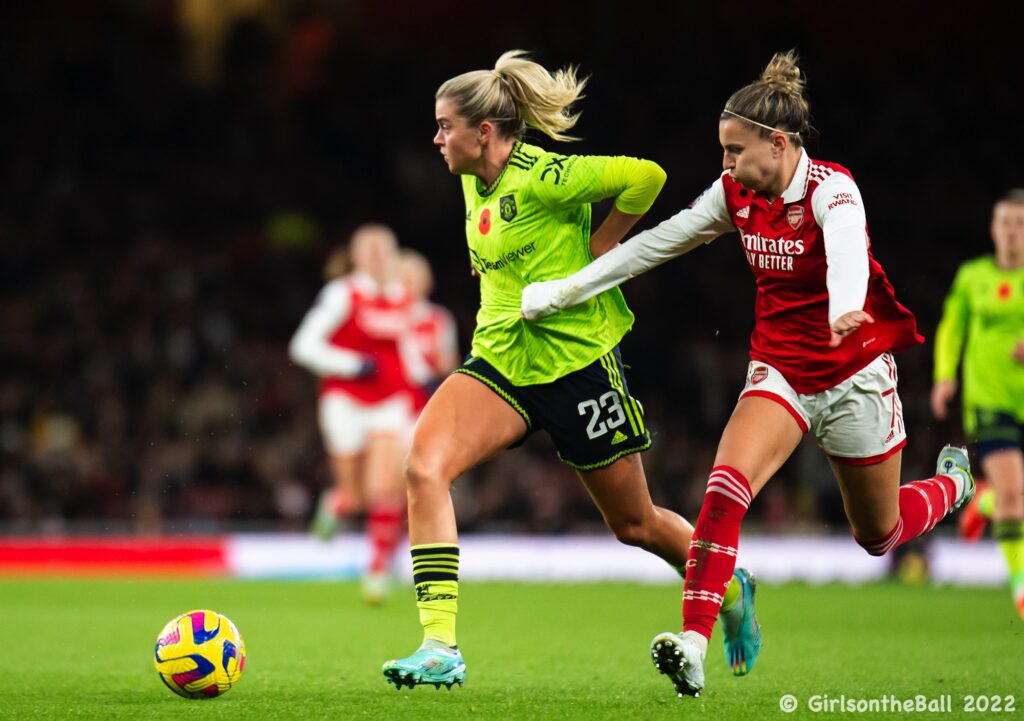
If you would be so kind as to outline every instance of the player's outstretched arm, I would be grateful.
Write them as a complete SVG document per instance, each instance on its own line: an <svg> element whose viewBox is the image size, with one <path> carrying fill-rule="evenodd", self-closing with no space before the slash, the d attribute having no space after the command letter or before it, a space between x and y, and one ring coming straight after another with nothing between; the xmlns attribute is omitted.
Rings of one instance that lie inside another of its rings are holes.
<svg viewBox="0 0 1024 721"><path fill-rule="evenodd" d="M567 278L530 284L523 290L521 308L522 316L528 320L537 320L563 309L583 302L692 249L732 230L725 206L723 185L719 180L689 208L664 221L655 228L641 232L622 245L616 246L591 263Z"/></svg>

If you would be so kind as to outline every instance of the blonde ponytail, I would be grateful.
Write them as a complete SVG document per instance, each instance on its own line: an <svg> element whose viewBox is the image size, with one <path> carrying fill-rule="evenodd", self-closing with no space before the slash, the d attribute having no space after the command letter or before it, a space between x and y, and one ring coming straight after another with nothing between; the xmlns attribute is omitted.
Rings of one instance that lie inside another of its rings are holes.
<svg viewBox="0 0 1024 721"><path fill-rule="evenodd" d="M474 126L486 119L492 121L503 136L522 137L527 126L535 128L554 140L569 141L579 139L564 133L576 124L580 113L570 111L570 106L583 97L582 92L587 80L577 78L577 68L569 66L552 74L540 64L528 59L525 50L511 50L502 54L492 70L471 71L446 81L437 91L436 98L451 98L457 105L460 113Z"/></svg>

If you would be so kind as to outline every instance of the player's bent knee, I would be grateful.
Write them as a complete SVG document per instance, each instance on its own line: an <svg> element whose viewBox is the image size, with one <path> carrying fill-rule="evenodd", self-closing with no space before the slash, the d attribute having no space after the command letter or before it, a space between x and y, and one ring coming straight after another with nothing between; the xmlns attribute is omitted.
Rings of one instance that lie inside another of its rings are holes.
<svg viewBox="0 0 1024 721"><path fill-rule="evenodd" d="M879 557L886 555L886 551L884 550L869 547L861 543L861 546L870 556Z"/></svg>
<svg viewBox="0 0 1024 721"><path fill-rule="evenodd" d="M895 547L896 543L891 532L885 536L879 537L875 536L868 538L861 538L854 535L854 539L869 555L877 557L883 556Z"/></svg>
<svg viewBox="0 0 1024 721"><path fill-rule="evenodd" d="M650 543L650 533L648 527L640 521L636 519L630 519L625 521L609 521L609 525L617 540L626 545L646 548Z"/></svg>
<svg viewBox="0 0 1024 721"><path fill-rule="evenodd" d="M405 478L407 487L410 491L423 490L436 486L448 486L448 480L444 476L439 465L431 462L416 454L410 453L406 457L403 467L403 474Z"/></svg>

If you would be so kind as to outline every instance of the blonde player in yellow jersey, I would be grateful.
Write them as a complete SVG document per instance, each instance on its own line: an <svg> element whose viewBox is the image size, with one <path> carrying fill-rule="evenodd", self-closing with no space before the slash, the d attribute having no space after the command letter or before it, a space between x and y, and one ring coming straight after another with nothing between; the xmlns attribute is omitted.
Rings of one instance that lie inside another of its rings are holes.
<svg viewBox="0 0 1024 721"><path fill-rule="evenodd" d="M466 206L465 222L470 259L480 279L481 302L470 356L436 391L420 416L406 464L411 552L423 643L411 656L386 662L382 673L395 687L463 683L466 665L456 641L459 553L456 519L448 487L464 472L541 428L551 435L561 460L575 469L609 527L620 541L653 552L683 574L693 527L677 514L653 504L638 454L652 444L640 405L629 393L618 345L634 320L619 289L610 290L566 312L539 322L527 323L519 313L521 291L528 283L568 275L615 246L651 206L666 178L655 162L626 157L563 155L523 142L528 126L556 141L567 141L578 116L569 110L585 86L572 67L552 73L517 50L503 53L493 69L471 71L446 81L436 92L437 145L451 173L461 176ZM737 676L752 668L760 647L760 633L753 611L753 579L741 569L728 585L722 612L727 656ZM591 203L614 197L614 206L598 229L591 233Z"/></svg>

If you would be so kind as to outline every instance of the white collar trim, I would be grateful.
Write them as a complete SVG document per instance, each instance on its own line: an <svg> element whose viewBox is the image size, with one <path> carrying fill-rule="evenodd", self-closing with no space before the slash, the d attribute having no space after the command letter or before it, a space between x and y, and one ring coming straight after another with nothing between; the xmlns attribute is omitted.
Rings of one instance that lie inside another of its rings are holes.
<svg viewBox="0 0 1024 721"><path fill-rule="evenodd" d="M810 165L810 159L804 148L801 148L801 153L793 179L782 195L783 202L786 204L794 203L804 198L806 194L808 186Z"/></svg>

